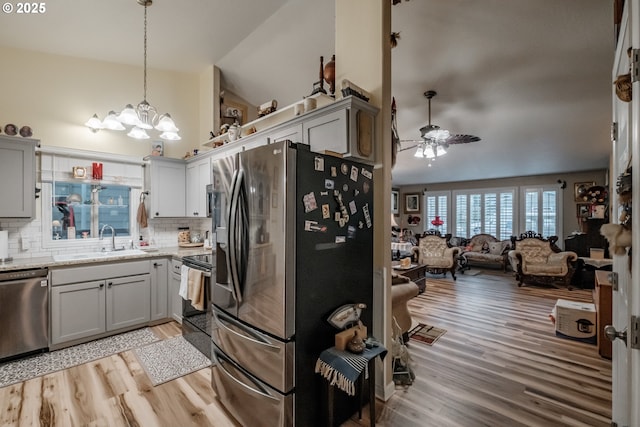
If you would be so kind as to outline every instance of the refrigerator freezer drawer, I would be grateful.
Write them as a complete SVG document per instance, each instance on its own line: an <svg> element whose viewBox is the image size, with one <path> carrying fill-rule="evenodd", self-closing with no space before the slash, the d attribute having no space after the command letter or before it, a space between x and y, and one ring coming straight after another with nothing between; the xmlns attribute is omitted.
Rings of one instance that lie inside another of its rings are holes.
<svg viewBox="0 0 640 427"><path fill-rule="evenodd" d="M250 373L283 393L289 392L294 387L294 352L295 346L294 342L282 342L256 330L227 314L214 305L213 307L212 340L223 352Z"/></svg>
<svg viewBox="0 0 640 427"><path fill-rule="evenodd" d="M225 407L236 419L242 426L293 426L293 410L294 398L293 394L285 395L280 393L246 372L224 355L214 344L212 348L213 357L212 364L212 386Z"/></svg>

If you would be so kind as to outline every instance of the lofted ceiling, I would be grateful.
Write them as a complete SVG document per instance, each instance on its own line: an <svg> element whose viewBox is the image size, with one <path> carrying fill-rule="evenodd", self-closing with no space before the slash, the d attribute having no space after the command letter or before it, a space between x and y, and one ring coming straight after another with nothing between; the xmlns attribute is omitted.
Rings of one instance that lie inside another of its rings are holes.
<svg viewBox="0 0 640 427"><path fill-rule="evenodd" d="M482 141L451 146L448 153L434 162L413 158L414 150L401 151L392 173L394 185L445 182L567 172L607 168L610 146L612 67L614 49L612 0L405 0L392 7L392 30L401 34L398 46L392 50L392 93L396 100L398 131L401 139L420 139L419 128L428 123L426 89L439 92L432 102L432 122L455 133L477 135ZM309 94L318 74L319 56L330 57L334 49L334 2L307 0L155 0L149 11L148 67L198 73L211 63L222 69L223 86L256 105L276 98L280 105L288 105ZM143 8L134 0L58 0L45 3L47 11L39 15L0 14L0 45L17 48L142 66Z"/></svg>

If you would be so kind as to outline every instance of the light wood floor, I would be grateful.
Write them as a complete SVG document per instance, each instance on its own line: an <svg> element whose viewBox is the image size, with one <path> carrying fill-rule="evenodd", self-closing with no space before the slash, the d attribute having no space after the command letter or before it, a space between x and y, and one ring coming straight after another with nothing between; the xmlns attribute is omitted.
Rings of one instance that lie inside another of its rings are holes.
<svg viewBox="0 0 640 427"><path fill-rule="evenodd" d="M412 341L409 346L417 379L412 386L399 389L387 403L377 402L378 426L609 426L611 410L611 362L599 357L595 346L556 338L548 315L557 298L590 301L590 291L565 291L537 288L517 288L509 273L488 272L477 276L459 275L457 283L447 279L429 280L426 292L410 302L414 320L447 329L447 333L432 347ZM0 426L139 426L143 427L236 426L220 406L210 385L210 371L205 369L153 388L131 350L110 357L0 389ZM179 326L174 322L152 328L162 338L180 334ZM353 420L344 426L368 425L368 419Z"/></svg>

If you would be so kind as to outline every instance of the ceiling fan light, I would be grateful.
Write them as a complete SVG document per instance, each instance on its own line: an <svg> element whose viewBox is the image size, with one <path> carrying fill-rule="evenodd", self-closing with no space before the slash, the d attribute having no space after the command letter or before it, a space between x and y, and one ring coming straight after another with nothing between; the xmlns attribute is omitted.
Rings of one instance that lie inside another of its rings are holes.
<svg viewBox="0 0 640 427"><path fill-rule="evenodd" d="M435 153L436 153L436 156L442 156L446 154L447 152L444 146L440 145L437 145Z"/></svg>
<svg viewBox="0 0 640 427"><path fill-rule="evenodd" d="M112 109L105 118L102 124L104 124L103 125L105 129L114 130L125 130L125 128L121 122L117 119L117 115Z"/></svg>
<svg viewBox="0 0 640 427"><path fill-rule="evenodd" d="M414 157L419 158L423 158L424 156L424 151L422 146L420 144L417 148L416 153L415 151Z"/></svg>
<svg viewBox="0 0 640 427"><path fill-rule="evenodd" d="M431 145L428 145L424 150L424 156L428 159L432 159L436 157L436 153Z"/></svg>

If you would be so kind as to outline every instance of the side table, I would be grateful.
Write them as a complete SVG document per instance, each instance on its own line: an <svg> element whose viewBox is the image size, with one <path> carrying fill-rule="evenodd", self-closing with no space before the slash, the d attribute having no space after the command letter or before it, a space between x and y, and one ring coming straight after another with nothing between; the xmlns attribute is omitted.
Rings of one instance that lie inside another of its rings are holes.
<svg viewBox="0 0 640 427"><path fill-rule="evenodd" d="M375 426L375 360L378 356L383 360L388 351L380 343L377 347L367 348L360 354L354 354L347 351L338 350L334 347L324 350L320 355L316 363L315 372L321 374L327 381L328 392L327 396L328 426L334 427L333 414L334 410L333 406L334 394L336 386L349 395L359 394L359 415L361 419L365 393L364 386L368 374L369 388L370 426Z"/></svg>
<svg viewBox="0 0 640 427"><path fill-rule="evenodd" d="M401 268L398 266L394 266L393 269L398 273L409 278L412 281L418 285L419 291L421 293L425 292L426 286L426 266L419 264L412 264L407 268Z"/></svg>

